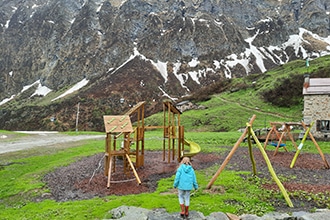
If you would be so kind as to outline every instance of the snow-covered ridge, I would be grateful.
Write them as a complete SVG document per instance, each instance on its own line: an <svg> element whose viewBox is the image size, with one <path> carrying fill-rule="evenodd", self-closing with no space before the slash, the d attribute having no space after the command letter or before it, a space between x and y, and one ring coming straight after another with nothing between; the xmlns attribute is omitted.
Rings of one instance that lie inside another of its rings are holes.
<svg viewBox="0 0 330 220"><path fill-rule="evenodd" d="M173 73L180 82L182 87L189 91L189 89L185 84L189 78L193 80L198 84L200 84L200 79L206 77L207 77L207 72L215 72L221 69L224 71L227 78L232 78L232 74L231 70L240 64L245 69L247 76L251 71L251 67L255 64L251 63L254 59L261 72L266 72L265 62L270 60L277 65L289 62L289 55L285 52L287 48L291 47L295 50L295 55L299 58L299 53L303 54L302 59L315 58L329 54L330 54L330 36L327 38L323 38L303 28L299 28L299 33L295 35L291 35L288 41L279 46L272 45L263 47L257 47L253 45L254 39L260 34L259 31L253 36L245 40L249 45L244 52L238 55L236 54L231 54L221 60L213 60L213 66L206 68L201 68L198 66L200 62L197 57L193 58L188 64L188 66L194 68L194 71L183 72L179 71L182 64L180 61L173 63L159 61L155 62L152 60L147 58L135 48L133 54L130 59L125 62L118 68L114 72L119 69L130 60L137 56L152 63L155 67L162 75L164 79L164 83L166 83L168 75L167 65L171 64L174 68ZM304 34L311 36L315 39L323 42L329 45L324 51L316 51L310 55L302 45L309 42L303 38ZM267 22L270 20L266 19L259 22ZM277 55L281 52L281 56Z"/></svg>
<svg viewBox="0 0 330 220"><path fill-rule="evenodd" d="M185 89L189 92L189 87L185 84L189 80L193 80L196 84L200 84L201 79L206 78L208 73L212 73L223 72L227 78L232 78L233 75L232 70L238 66L243 67L247 76L253 67L257 67L262 73L267 71L265 61L270 61L276 65L283 64L289 62L289 56L286 52L287 48L293 48L295 55L301 59L314 58L330 54L330 36L324 38L303 28L298 28L298 34L291 35L288 40L280 45L269 45L258 47L254 45L254 40L260 35L271 34L266 31L259 30L255 27L248 27L247 30L255 30L255 35L245 39L248 47L239 54L228 54L220 60L213 60L211 66L200 66L200 62L198 57L194 57L187 63L183 65L182 61L178 60L174 63L169 62L165 60L159 60L155 61L147 57L139 52L137 43L134 43L134 49L131 56L119 66L109 68L108 72L112 74L119 70L135 57L139 57L151 63L156 68L163 78L165 84L168 80L169 74L173 74L180 83L181 87ZM20 93L11 95L0 101L0 106L10 101L20 94L24 92L32 86L37 86L36 91L30 96L46 96L53 90L41 84L40 79L32 84L24 86ZM323 42L326 46L323 50L308 52L303 46L313 43L307 40L312 39L319 42ZM55 101L79 89L88 84L88 80L84 79L65 92L51 101ZM264 23L267 25L272 22L272 18L268 17L255 23L257 24ZM190 18L194 24L195 20L205 23L207 25L212 22L205 19ZM112 0L111 3L119 7L126 1L122 0ZM96 12L99 12L104 2L99 1L95 3ZM212 20L217 26L221 27L223 23L216 20ZM35 11L41 5L34 4L30 8ZM17 7L12 7L12 13L16 13ZM14 71L8 73L9 77L13 77ZM169 72L168 65L173 67L172 72ZM181 67L183 66L191 68L187 71ZM53 20L47 20L48 23L55 24ZM5 24L5 28L8 28L9 21ZM86 2L85 0L81 6L82 8ZM309 39L305 39L306 35Z"/></svg>

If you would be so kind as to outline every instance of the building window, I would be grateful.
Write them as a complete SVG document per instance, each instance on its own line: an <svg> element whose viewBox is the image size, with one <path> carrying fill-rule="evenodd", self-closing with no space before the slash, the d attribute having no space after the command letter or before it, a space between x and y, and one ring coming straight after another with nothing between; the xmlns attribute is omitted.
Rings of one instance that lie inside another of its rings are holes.
<svg viewBox="0 0 330 220"><path fill-rule="evenodd" d="M317 120L316 123L316 127L317 131L326 132L330 132L330 120Z"/></svg>

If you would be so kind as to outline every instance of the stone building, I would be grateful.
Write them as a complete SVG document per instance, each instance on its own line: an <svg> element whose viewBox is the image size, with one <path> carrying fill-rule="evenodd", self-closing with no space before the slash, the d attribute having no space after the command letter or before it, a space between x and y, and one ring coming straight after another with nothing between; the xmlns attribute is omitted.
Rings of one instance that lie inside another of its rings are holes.
<svg viewBox="0 0 330 220"><path fill-rule="evenodd" d="M304 122L307 124L314 122L314 126L311 128L311 132L315 138L326 139L330 139L330 78L311 78L306 74L303 88L304 104L304 108L303 112Z"/></svg>

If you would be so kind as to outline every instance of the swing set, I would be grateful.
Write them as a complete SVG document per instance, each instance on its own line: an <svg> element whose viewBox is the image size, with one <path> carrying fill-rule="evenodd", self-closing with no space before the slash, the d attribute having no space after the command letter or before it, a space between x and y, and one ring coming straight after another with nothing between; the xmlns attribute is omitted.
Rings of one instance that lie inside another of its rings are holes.
<svg viewBox="0 0 330 220"><path fill-rule="evenodd" d="M246 138L248 142L249 155L251 160L253 175L257 175L256 167L256 163L254 157L252 149L252 139L256 143L267 165L269 171L273 179L278 186L281 192L289 207L293 207L293 204L289 197L287 192L283 185L278 178L272 166L264 147L263 147L255 133L252 128L252 125L257 115L253 115L253 116L247 124L245 129L242 135L237 141L217 171L213 176L207 185L207 189L211 188L213 184L229 162L232 157L239 146ZM316 142L314 138L310 132L310 128L312 127L313 123L311 125L307 125L303 122L299 124L302 125L306 131L304 137L302 141L298 147L296 147L297 151L295 156L292 161L290 168L292 168L297 157L308 135L313 142L317 148L325 164L326 168L330 168L320 148ZM278 149L280 146L280 144L283 139L284 135L279 133L276 133L275 129L270 129L269 133L274 132L279 141L276 146ZM285 123L286 131L287 135L292 138L293 143L295 143L292 135L290 135L290 127L294 123ZM268 134L266 139L265 146L267 146L267 143L270 137L270 134ZM275 125L279 123L274 123L271 125Z"/></svg>
<svg viewBox="0 0 330 220"><path fill-rule="evenodd" d="M252 125L257 115L253 115L249 122L249 123L246 124L246 128L241 136L237 141L232 149L221 165L217 171L211 179L207 186L207 189L210 189L213 184L229 162L232 157L239 146L244 140L246 137L248 141L249 151L249 155L251 160L253 173L255 175L257 175L256 167L256 163L254 157L252 149L252 139L254 139L255 143L256 143L267 165L269 171L272 177L280 189L289 207L293 207L293 204L289 197L287 192L283 185L278 178L272 166L267 154L259 141L258 137L257 137L252 128Z"/></svg>
<svg viewBox="0 0 330 220"><path fill-rule="evenodd" d="M289 137L294 147L297 154L296 155L292 162L290 167L292 168L297 157L304 144L304 143L308 136L312 141L314 145L317 149L324 163L325 167L325 168L329 169L330 167L321 149L310 131L310 130L313 125L313 123L309 124L307 124L303 122L270 122L271 128L267 135L267 136L264 143L264 149L266 149L267 145L270 145L276 147L273 156L275 156L280 148L283 148L287 153L288 151L286 147L286 138ZM296 139L292 133L291 134L292 128L294 126L298 127L296 126L302 127L305 132L300 144L298 146L295 140ZM278 129L279 126L283 129L280 133Z"/></svg>
<svg viewBox="0 0 330 220"><path fill-rule="evenodd" d="M266 137L264 144L264 149L266 149L267 145L270 145L276 148L274 152L274 156L276 155L279 149L279 148L283 148L287 153L288 151L286 147L286 138L289 137L293 144L296 149L297 149L297 145L296 144L293 136L290 131L292 126L298 125L301 123L294 123L288 122L290 123L274 122L270 122L271 128ZM282 129L282 132L279 132L278 126L279 128L279 125Z"/></svg>

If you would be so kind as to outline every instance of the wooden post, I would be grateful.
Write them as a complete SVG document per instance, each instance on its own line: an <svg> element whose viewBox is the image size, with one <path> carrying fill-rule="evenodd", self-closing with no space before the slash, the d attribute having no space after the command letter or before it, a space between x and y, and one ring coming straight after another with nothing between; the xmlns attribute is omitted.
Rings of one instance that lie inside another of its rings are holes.
<svg viewBox="0 0 330 220"><path fill-rule="evenodd" d="M256 169L256 164L253 154L253 152L251 138L251 134L249 133L247 138L248 142L249 150L250 159L252 164L253 174L255 175L257 174Z"/></svg>
<svg viewBox="0 0 330 220"><path fill-rule="evenodd" d="M171 130L171 115L170 102L167 103L168 115L168 123L167 121L168 127L168 163L170 163L171 159L171 137L172 139Z"/></svg>
<svg viewBox="0 0 330 220"><path fill-rule="evenodd" d="M110 155L111 139L111 135L107 133L106 135L105 142L105 153L104 166L105 164L104 175L107 176L108 174L109 167Z"/></svg>
<svg viewBox="0 0 330 220"><path fill-rule="evenodd" d="M165 141L166 139L166 114L165 110L166 108L164 104L163 105L163 161L165 161L166 147Z"/></svg>
<svg viewBox="0 0 330 220"><path fill-rule="evenodd" d="M316 147L323 161L326 168L329 169L330 167L320 147L319 146L311 133L309 133L309 135L311 139Z"/></svg>
<svg viewBox="0 0 330 220"><path fill-rule="evenodd" d="M141 164L139 155L140 151L140 138L139 127L139 123L138 121L138 125L135 129L135 156L136 160L135 162L137 167L140 167L140 163Z"/></svg>
<svg viewBox="0 0 330 220"><path fill-rule="evenodd" d="M213 184L217 178L221 173L224 169L225 167L228 163L239 146L242 141L243 141L248 132L248 128L245 128L245 129L241 136L236 143L228 155L225 159L224 161L218 170L214 175L210 181L207 186L207 189L210 189ZM249 124L252 124L256 117L256 115L253 115L253 116L250 120Z"/></svg>
<svg viewBox="0 0 330 220"><path fill-rule="evenodd" d="M284 136L285 135L285 131L283 131L278 141L275 151L273 155L274 157L276 155L281 144ZM285 146L282 148L284 148L286 152L288 152L287 148Z"/></svg>
<svg viewBox="0 0 330 220"><path fill-rule="evenodd" d="M296 150L298 149L297 145L291 133L291 129L289 125L286 124L286 128L288 131L288 135L294 146Z"/></svg>
<svg viewBox="0 0 330 220"><path fill-rule="evenodd" d="M266 137L266 139L264 143L264 149L266 149L268 143L269 137L270 139L271 133L272 133L275 128L276 130L276 126L272 125L272 127L270 131L268 133Z"/></svg>
<svg viewBox="0 0 330 220"><path fill-rule="evenodd" d="M179 126L179 135L178 144L179 142L178 149L178 162L180 162L182 157L184 153L184 128L183 126Z"/></svg>
<svg viewBox="0 0 330 220"><path fill-rule="evenodd" d="M109 166L108 172L108 176L107 187L109 190L110 186L110 182L112 169L112 155L110 158L108 168Z"/></svg>
<svg viewBox="0 0 330 220"><path fill-rule="evenodd" d="M295 154L293 159L290 165L290 168L294 168L293 167L300 152L303 146L308 134L310 133L310 130L313 124L313 122L307 129L300 144L299 143L298 149Z"/></svg>
<svg viewBox="0 0 330 220"><path fill-rule="evenodd" d="M133 164L132 163L128 154L125 154L128 161L130 165L137 180L138 184L142 184L141 183L140 179L135 169Z"/></svg>
<svg viewBox="0 0 330 220"><path fill-rule="evenodd" d="M317 143L315 139L311 133L309 131L309 136L313 142L317 149L323 161L326 168L329 169L330 167L321 149ZM306 129L306 127L307 127L305 123L302 122L303 127Z"/></svg>
<svg viewBox="0 0 330 220"><path fill-rule="evenodd" d="M253 130L252 129L251 124L248 125L249 132L253 137L262 154L267 165L269 171L275 181L280 189L286 201L289 206L289 207L293 207L293 205L284 187L278 178L275 172L267 155L267 154L256 136Z"/></svg>

